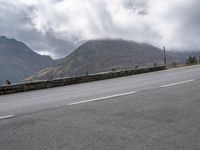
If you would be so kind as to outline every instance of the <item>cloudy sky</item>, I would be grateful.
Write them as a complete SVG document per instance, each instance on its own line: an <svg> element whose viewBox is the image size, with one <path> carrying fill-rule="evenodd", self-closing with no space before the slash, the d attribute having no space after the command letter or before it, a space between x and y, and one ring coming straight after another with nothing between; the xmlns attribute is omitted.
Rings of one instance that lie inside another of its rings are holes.
<svg viewBox="0 0 200 150"><path fill-rule="evenodd" d="M146 42L161 47L165 44L169 50L195 50L200 49L200 0L0 0L0 34L12 38L19 40L24 42L37 52L44 54L48 54L55 58L63 57L71 52L75 48L85 41L91 39L113 38L117 38L136 41L139 42Z"/></svg>

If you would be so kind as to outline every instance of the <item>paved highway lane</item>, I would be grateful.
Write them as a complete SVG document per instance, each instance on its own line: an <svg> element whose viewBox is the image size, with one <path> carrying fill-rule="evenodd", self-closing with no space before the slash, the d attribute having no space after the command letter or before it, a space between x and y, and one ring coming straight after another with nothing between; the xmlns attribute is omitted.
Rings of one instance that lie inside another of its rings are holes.
<svg viewBox="0 0 200 150"><path fill-rule="evenodd" d="M46 109L59 107L65 105L71 104L75 104L81 102L105 99L105 98L112 97L127 95L135 93L138 91L149 89L157 88L163 85L172 84L182 82L186 82L200 79L200 65L197 66L187 67L162 71L125 77L118 78L100 81L80 84L42 90L22 93L14 94L10 95L0 96L0 117L12 117L12 115L19 115L34 112L40 111Z"/></svg>
<svg viewBox="0 0 200 150"><path fill-rule="evenodd" d="M66 103L58 98L58 102L67 105L49 109L35 109L33 113L21 113L16 116L9 118L0 120L0 150L66 150L66 149L73 150L91 149L92 150L134 150L153 150L157 149L168 150L196 150L200 149L200 94L199 65L193 67L176 69L135 76L121 78L66 87L51 89L49 93L53 95L52 91L57 91L61 95L62 92L73 93L73 89L80 89L85 92L77 91L79 93L71 99L66 95ZM26 96L29 97L35 95L43 96L41 92L48 93L48 90L23 93L10 96L3 96L7 98L9 103L19 101L25 101ZM109 86L114 89L107 92L105 88ZM87 95L86 91L91 91L96 93L88 93L88 96L78 97L82 95ZM94 87L101 89L102 87L103 92L94 90ZM110 84L119 85L121 81L121 88L113 86ZM86 101L86 97L94 101ZM127 93L131 91L138 91L135 93ZM51 107L55 106L52 100ZM2 103L5 103L5 99L2 99ZM39 96L34 98L40 100ZM98 99L99 95L103 99ZM16 101L13 96L17 97Z"/></svg>

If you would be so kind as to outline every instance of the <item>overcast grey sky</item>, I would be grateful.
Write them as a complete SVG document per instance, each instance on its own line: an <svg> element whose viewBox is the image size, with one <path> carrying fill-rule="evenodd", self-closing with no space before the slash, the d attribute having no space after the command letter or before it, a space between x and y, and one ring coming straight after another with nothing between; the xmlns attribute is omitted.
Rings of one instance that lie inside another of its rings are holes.
<svg viewBox="0 0 200 150"><path fill-rule="evenodd" d="M55 58L64 57L82 42L90 39L109 38L119 38L128 40L132 40L140 42L146 42L161 47L165 44L169 49L188 50L195 50L200 49L200 0L0 0L0 34L12 38L23 41L36 51L42 54L48 54Z"/></svg>

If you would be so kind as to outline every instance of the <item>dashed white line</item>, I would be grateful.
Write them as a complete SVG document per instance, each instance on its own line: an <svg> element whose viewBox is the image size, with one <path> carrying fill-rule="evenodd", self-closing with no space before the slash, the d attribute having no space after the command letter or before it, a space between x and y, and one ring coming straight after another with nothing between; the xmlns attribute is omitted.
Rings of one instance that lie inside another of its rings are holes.
<svg viewBox="0 0 200 150"><path fill-rule="evenodd" d="M137 91L133 91L131 92L123 93L109 96L103 97L92 99L87 100L78 102L70 103L67 105L76 105L80 104L85 103L96 101L107 99L112 98L119 97L127 95L129 95L137 93Z"/></svg>
<svg viewBox="0 0 200 150"><path fill-rule="evenodd" d="M190 79L192 80L188 80L174 83L160 86L162 88L173 86L182 84L192 82L196 80L194 79Z"/></svg>
<svg viewBox="0 0 200 150"><path fill-rule="evenodd" d="M4 119L8 119L9 118L14 117L14 115L8 115L6 116L2 116L1 115L0 120Z"/></svg>

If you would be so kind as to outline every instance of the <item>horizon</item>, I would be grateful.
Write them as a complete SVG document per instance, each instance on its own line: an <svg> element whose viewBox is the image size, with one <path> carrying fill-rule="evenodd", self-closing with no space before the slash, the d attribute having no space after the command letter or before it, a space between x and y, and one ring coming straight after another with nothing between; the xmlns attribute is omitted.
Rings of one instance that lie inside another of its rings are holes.
<svg viewBox="0 0 200 150"><path fill-rule="evenodd" d="M56 58L52 57L51 55L47 53L39 52L36 50L32 48L26 43L22 41L20 41L17 39L12 38L2 35L0 35L0 38L5 38L9 40L14 40L16 41L24 44L28 47L33 51L38 54L44 56L48 56L52 58L53 60L57 60L62 59L70 55L71 54L80 47L86 43L92 41L120 41L131 42L141 44L145 44L150 45L159 49L162 51L163 49L160 47L158 47L149 43L141 42L139 42L131 40L119 39L120 38L116 39L111 39L107 38L103 39L104 38L100 39L92 39L85 41L76 48L72 50L71 51L71 52L66 55L62 57ZM185 53L183 52L187 53L191 52L191 54L197 52L199 52L199 50L184 50L186 51L175 50L165 49L169 52L181 53L181 52ZM165 48L167 48L166 45Z"/></svg>

